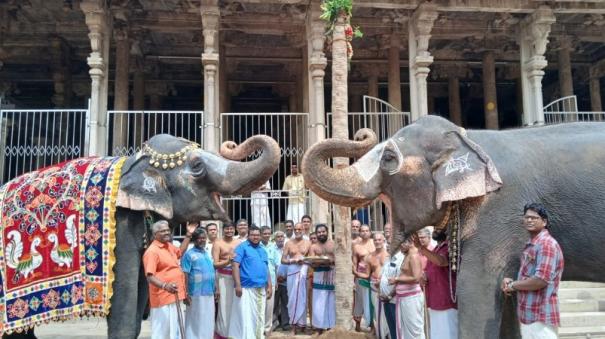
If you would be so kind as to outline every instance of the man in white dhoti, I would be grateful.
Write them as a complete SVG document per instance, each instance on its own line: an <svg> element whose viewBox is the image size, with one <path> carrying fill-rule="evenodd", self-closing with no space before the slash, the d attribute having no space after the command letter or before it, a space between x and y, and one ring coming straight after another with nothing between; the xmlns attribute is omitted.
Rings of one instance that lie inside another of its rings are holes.
<svg viewBox="0 0 605 339"><path fill-rule="evenodd" d="M181 339L178 310L177 303L186 298L184 276L178 261L181 256L181 250L170 243L172 237L168 222L164 220L159 220L151 226L154 240L145 252L143 258L144 269L149 285L149 294L151 329L151 339Z"/></svg>
<svg viewBox="0 0 605 339"><path fill-rule="evenodd" d="M294 228L295 238L286 243L281 260L282 264L288 265L287 279L288 299L288 312L294 335L299 330L303 330L306 325L307 309L307 274L308 266L303 263L303 259L308 253L311 246L310 241L303 238L303 224L297 223Z"/></svg>
<svg viewBox="0 0 605 339"><path fill-rule="evenodd" d="M185 301L187 307L185 321L185 332L186 338L212 338L214 334L215 306L215 300L217 296L215 282L215 273L210 254L205 249L207 237L206 231L202 227L198 227L191 235L191 240L194 244L194 247L188 250L181 259L181 266L185 276L187 291L187 297Z"/></svg>
<svg viewBox="0 0 605 339"><path fill-rule="evenodd" d="M383 302L379 297L380 292L379 290L380 286L381 272L384 263L388 261L389 256L385 248L385 238L383 234L379 232L374 232L372 236L375 251L366 256L365 260L369 269L367 276L363 274L360 276L369 278L371 282L371 310L373 311L374 327L378 339L386 338L388 334L388 328L384 312Z"/></svg>
<svg viewBox="0 0 605 339"><path fill-rule="evenodd" d="M244 242L235 249L235 257L233 260L233 275L235 286L235 295L233 302L231 321L229 327L229 338L240 339L260 339L265 338L264 325L266 298L270 299L272 290L271 279L268 269L268 259L267 252L260 245L261 236L259 228L253 225L249 228L248 241Z"/></svg>
<svg viewBox="0 0 605 339"><path fill-rule="evenodd" d="M268 262L268 267L271 280L271 285L273 289L270 293L271 295L266 299L265 318L265 333L268 337L273 328L273 315L274 309L275 291L277 287L277 283L276 272L280 264L281 256L275 243L271 243L270 240L272 234L270 226L261 226L261 247L267 252Z"/></svg>
<svg viewBox="0 0 605 339"><path fill-rule="evenodd" d="M271 190L271 186L269 181L268 181L256 191L251 192L251 209L252 217L251 222L259 227L272 225L268 205L268 192L261 192Z"/></svg>
<svg viewBox="0 0 605 339"><path fill-rule="evenodd" d="M291 174L286 177L282 189L283 191L287 191L289 196L288 201L288 205L286 219L288 220L292 220L296 223L301 221L301 219L305 213L305 195L306 193L303 175L299 173L296 164L292 164L291 169Z"/></svg>
<svg viewBox="0 0 605 339"><path fill-rule="evenodd" d="M228 335L231 312L234 294L234 280L233 280L231 263L234 257L234 249L242 242L238 239L234 239L235 227L234 223L223 223L223 238L215 241L212 251L214 266L216 270L217 282L220 297L218 303L217 317L215 329L215 337L219 339L226 339Z"/></svg>
<svg viewBox="0 0 605 339"><path fill-rule="evenodd" d="M313 278L312 310L313 309L311 322L313 327L318 330L320 334L325 330L335 327L336 315L334 273L334 242L328 239L328 227L324 224L318 224L315 229L318 241L312 245L309 252L309 256L314 257L325 257L327 261L321 261L313 265L314 269Z"/></svg>
<svg viewBox="0 0 605 339"><path fill-rule="evenodd" d="M352 260L353 266L352 268L355 279L354 312L353 314L356 325L355 331L361 331L361 318L363 317L366 326L371 327L372 325L373 315L371 311L370 292L370 282L368 278L369 268L365 258L371 253L375 251L370 229L368 225L365 224L360 227L359 236L360 240L353 244L352 253L353 257Z"/></svg>
<svg viewBox="0 0 605 339"><path fill-rule="evenodd" d="M401 248L405 256L401 269L401 273L398 277L389 279L389 284L396 285L395 288L397 303L397 338L408 338L425 339L424 324L424 295L419 283L422 277L422 264L418 250L410 237L402 243Z"/></svg>

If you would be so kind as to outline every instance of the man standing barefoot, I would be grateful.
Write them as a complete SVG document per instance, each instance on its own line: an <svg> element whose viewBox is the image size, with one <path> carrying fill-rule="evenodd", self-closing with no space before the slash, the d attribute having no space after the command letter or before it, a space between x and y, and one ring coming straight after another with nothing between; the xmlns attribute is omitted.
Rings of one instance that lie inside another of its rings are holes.
<svg viewBox="0 0 605 339"><path fill-rule="evenodd" d="M359 236L360 240L353 245L352 256L353 265L352 269L355 280L355 285L354 312L353 314L356 325L355 330L359 332L361 328L360 324L362 315L365 321L367 327L372 327L372 315L370 309L370 282L368 278L369 269L365 260L366 256L375 251L374 245L371 239L371 234L369 226L364 224L360 228Z"/></svg>
<svg viewBox="0 0 605 339"><path fill-rule="evenodd" d="M217 239L213 245L212 254L215 269L216 269L217 280L220 297L217 310L218 314L216 324L216 337L221 339L228 337L229 326L234 292L234 282L232 274L232 261L235 255L233 250L242 242L238 239L234 239L235 227L233 223L225 223L223 226L223 239Z"/></svg>
<svg viewBox="0 0 605 339"><path fill-rule="evenodd" d="M307 313L306 283L308 266L303 263L303 258L308 255L311 245L310 241L303 238L303 225L297 222L294 227L294 232L295 238L286 243L281 260L282 264L288 265L287 281L288 291L288 311L293 332L295 334L306 326L306 319Z"/></svg>
<svg viewBox="0 0 605 339"><path fill-rule="evenodd" d="M313 298L312 307L313 309L311 322L314 328L318 329L320 334L325 330L335 327L336 310L335 307L334 264L335 260L334 253L334 241L328 239L328 230L326 224L318 224L315 229L315 233L317 234L318 242L312 245L309 252L309 256L324 256L328 258L328 262L320 264L313 265L314 270L313 281Z"/></svg>

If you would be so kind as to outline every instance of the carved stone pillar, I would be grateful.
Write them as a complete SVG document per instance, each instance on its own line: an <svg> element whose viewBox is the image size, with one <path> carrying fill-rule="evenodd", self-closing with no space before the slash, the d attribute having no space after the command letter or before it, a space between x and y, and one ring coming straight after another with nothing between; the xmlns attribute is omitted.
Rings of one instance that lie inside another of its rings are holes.
<svg viewBox="0 0 605 339"><path fill-rule="evenodd" d="M145 89L146 93L149 97L149 110L162 110L162 106L163 98L169 94L168 86L163 82L152 82L146 84Z"/></svg>
<svg viewBox="0 0 605 339"><path fill-rule="evenodd" d="M114 91L114 110L119 110L124 111L129 109L129 67L130 45L127 28L123 27L114 30L114 36L116 47L116 65Z"/></svg>
<svg viewBox="0 0 605 339"><path fill-rule="evenodd" d="M219 95L218 91L219 85L219 30L220 10L217 4L206 5L202 1L201 11L204 41L204 51L201 57L204 75L204 148L208 150L217 152L219 145L219 135L218 131L219 123L219 114L218 110L219 102Z"/></svg>
<svg viewBox="0 0 605 339"><path fill-rule="evenodd" d="M141 57L140 61L137 61L137 64L134 70L133 81L133 109L136 110L141 111L145 109L145 74L144 69L143 60Z"/></svg>
<svg viewBox="0 0 605 339"><path fill-rule="evenodd" d="M409 37L408 41L409 47L410 100L411 116L411 120L414 121L420 117L428 114L427 91L427 77L430 71L429 66L433 63L433 58L428 49L430 37L434 22L438 16L435 4L424 2L415 10L408 24Z"/></svg>
<svg viewBox="0 0 605 339"><path fill-rule="evenodd" d="M370 67L368 79L368 95L372 97L378 98L379 96L378 72L377 68L371 67Z"/></svg>
<svg viewBox="0 0 605 339"><path fill-rule="evenodd" d="M68 45L63 40L58 37L54 37L51 42L51 65L54 89L54 93L52 100L56 108L69 108L73 94L70 67L70 50Z"/></svg>
<svg viewBox="0 0 605 339"><path fill-rule="evenodd" d="M325 139L326 132L325 113L324 90L324 83L325 69L327 65L327 60L324 54L325 30L325 22L319 19L321 12L319 0L312 0L306 23L308 71L309 115L309 144L313 144ZM313 220L322 223L329 221L329 214L327 202L321 199L314 194L311 194L311 209Z"/></svg>
<svg viewBox="0 0 605 339"><path fill-rule="evenodd" d="M94 0L84 0L80 3L80 7L85 15L85 21L88 27L90 33L88 34L91 45L91 52L87 62L90 68L89 73L91 77L91 86L89 132L89 145L87 155L106 155L106 120L107 108L109 51L111 35L111 18L108 14L108 10L106 6L106 1Z"/></svg>
<svg viewBox="0 0 605 339"><path fill-rule="evenodd" d="M400 35L396 32L392 32L390 39L390 44L388 56L389 69L388 76L388 102L397 109L401 111L402 107L401 92L400 67Z"/></svg>
<svg viewBox="0 0 605 339"><path fill-rule="evenodd" d="M497 102L496 72L495 65L495 57L494 52L490 50L485 52L483 55L483 85L484 103L485 125L486 129L499 129L499 122Z"/></svg>
<svg viewBox="0 0 605 339"><path fill-rule="evenodd" d="M600 82L601 74L598 68L593 66L589 71L589 86L591 102L591 110L594 112L602 112L603 110L601 96L601 91ZM605 63L601 63L605 65Z"/></svg>
<svg viewBox="0 0 605 339"><path fill-rule="evenodd" d="M462 126L461 104L460 97L460 93L459 78L454 75L450 75L448 79L448 89L449 97L448 95L449 109L449 114L450 120L458 126Z"/></svg>
<svg viewBox="0 0 605 339"><path fill-rule="evenodd" d="M573 85L572 70L571 65L570 54L572 50L572 42L569 36L565 36L559 39L558 66L559 81L561 97L571 96L574 94Z"/></svg>
<svg viewBox="0 0 605 339"><path fill-rule="evenodd" d="M521 76L523 95L523 125L544 124L542 84L541 82L544 75L543 69L548 65L544 55L548 41L548 37L552 25L556 19L551 8L547 6L541 6L535 11L526 17L520 24L519 35Z"/></svg>

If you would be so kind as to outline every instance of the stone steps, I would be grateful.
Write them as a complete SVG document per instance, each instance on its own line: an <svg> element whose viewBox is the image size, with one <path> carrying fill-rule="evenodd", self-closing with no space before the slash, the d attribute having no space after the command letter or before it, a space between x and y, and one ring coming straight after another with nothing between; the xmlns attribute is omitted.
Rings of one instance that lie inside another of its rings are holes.
<svg viewBox="0 0 605 339"><path fill-rule="evenodd" d="M559 295L561 316L561 326L559 330L559 337L567 339L605 339L605 283L576 282L566 281L561 283L559 291Z"/></svg>

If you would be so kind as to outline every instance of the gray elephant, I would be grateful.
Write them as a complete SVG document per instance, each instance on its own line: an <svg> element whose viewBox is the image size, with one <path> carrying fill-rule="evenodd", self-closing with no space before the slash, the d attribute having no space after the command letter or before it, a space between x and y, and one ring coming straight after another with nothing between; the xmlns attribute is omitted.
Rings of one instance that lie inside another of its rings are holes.
<svg viewBox="0 0 605 339"><path fill-rule="evenodd" d="M147 141L142 151L124 161L121 171L115 216L116 238L113 292L108 319L108 338L138 338L148 295L148 284L143 273L142 258L146 239L151 239L144 221L149 212L156 218L166 219L173 225L194 220L229 220L220 203L220 195L247 194L256 189L271 177L279 165L280 153L278 145L272 138L262 135L253 136L238 146L233 143L225 143L221 149L221 156L201 149L190 141L168 135L157 135ZM233 161L242 158L261 150L259 158L248 162ZM24 336L15 332L14 337Z"/></svg>
<svg viewBox="0 0 605 339"><path fill-rule="evenodd" d="M351 207L364 206L376 198L381 198L389 208L395 232L394 238L397 243L425 225L443 225L451 215L450 208L455 207L460 216L459 223L461 238L461 264L459 268L457 294L459 310L459 338L519 338L518 324L510 298L505 299L499 287L503 277L517 275L520 255L529 236L521 226L522 209L526 202L542 202L551 214L550 231L562 247L565 259L564 280L604 282L605 274L602 259L605 255L605 234L601 225L605 219L605 123L571 123L553 126L497 131L467 131L440 117L427 116L403 128L388 140L376 145L376 138L371 130L359 130L354 141L329 139L313 145L305 154L301 167L305 181L312 191L328 201ZM332 157L359 158L350 168L332 169L325 162Z"/></svg>

